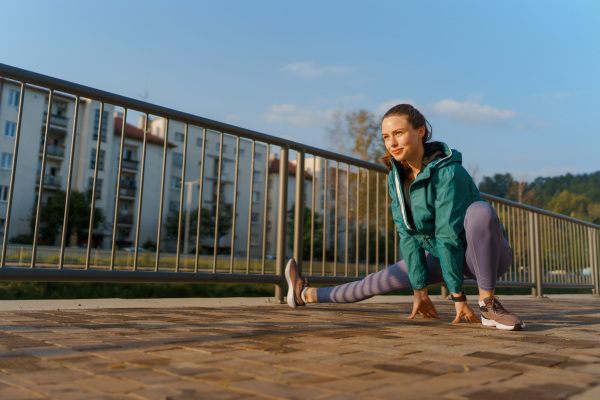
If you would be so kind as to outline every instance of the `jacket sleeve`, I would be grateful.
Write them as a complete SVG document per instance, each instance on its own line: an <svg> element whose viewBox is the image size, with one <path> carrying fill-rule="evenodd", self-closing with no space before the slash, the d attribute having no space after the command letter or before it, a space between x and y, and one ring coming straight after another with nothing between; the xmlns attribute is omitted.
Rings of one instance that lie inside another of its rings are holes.
<svg viewBox="0 0 600 400"><path fill-rule="evenodd" d="M433 178L436 190L435 209L435 226L436 246L438 251L443 277L451 292L458 293L462 291L466 240L464 230L464 221L467 209L470 204L469 198L471 178L460 164L451 164L439 170Z"/></svg>
<svg viewBox="0 0 600 400"><path fill-rule="evenodd" d="M388 179L388 184L389 194L392 201L391 205L393 218L400 238L399 244L400 250L407 266L410 282L413 289L417 290L428 286L428 272L425 251L416 238L408 234L402 222L402 212L400 203L396 193L395 182L391 173Z"/></svg>

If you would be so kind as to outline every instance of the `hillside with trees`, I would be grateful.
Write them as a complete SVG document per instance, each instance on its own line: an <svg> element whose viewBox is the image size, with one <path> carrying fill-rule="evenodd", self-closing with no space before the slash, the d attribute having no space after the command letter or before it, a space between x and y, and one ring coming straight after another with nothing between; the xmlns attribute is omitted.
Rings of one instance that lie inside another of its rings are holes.
<svg viewBox="0 0 600 400"><path fill-rule="evenodd" d="M481 192L541 208L554 212L600 225L600 171L594 173L577 175L568 174L556 177L539 177L531 182L520 182L514 179L509 173L503 174L496 174L491 177L484 177L478 186Z"/></svg>

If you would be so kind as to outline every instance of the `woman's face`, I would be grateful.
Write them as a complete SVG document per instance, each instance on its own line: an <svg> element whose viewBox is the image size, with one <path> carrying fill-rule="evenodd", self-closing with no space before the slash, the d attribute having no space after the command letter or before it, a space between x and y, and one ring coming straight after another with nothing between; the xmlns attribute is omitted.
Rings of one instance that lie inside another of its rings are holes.
<svg viewBox="0 0 600 400"><path fill-rule="evenodd" d="M395 160L400 161L421 161L423 147L422 140L426 130L424 126L414 129L405 116L389 116L382 121L382 135L386 148Z"/></svg>

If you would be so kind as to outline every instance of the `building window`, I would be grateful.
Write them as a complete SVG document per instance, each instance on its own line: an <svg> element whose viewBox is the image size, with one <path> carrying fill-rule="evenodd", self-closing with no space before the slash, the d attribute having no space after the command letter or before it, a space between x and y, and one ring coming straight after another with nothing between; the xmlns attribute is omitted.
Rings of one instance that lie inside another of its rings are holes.
<svg viewBox="0 0 600 400"><path fill-rule="evenodd" d="M99 139L103 142L107 141L106 140L107 125L108 117L108 113L109 112L105 111L103 112L102 123L101 138ZM98 136L97 137L100 119L100 110L96 108L95 113L94 121L93 136L93 140L97 140Z"/></svg>
<svg viewBox="0 0 600 400"><path fill-rule="evenodd" d="M123 158L124 160L131 161L135 161L136 159L136 151L132 149L126 149L128 148L124 149Z"/></svg>
<svg viewBox="0 0 600 400"><path fill-rule="evenodd" d="M244 156L245 153L245 149L240 148L239 150L239 154L240 156Z"/></svg>
<svg viewBox="0 0 600 400"><path fill-rule="evenodd" d="M181 177L173 176L171 182L171 188L176 190L180 190L181 188Z"/></svg>
<svg viewBox="0 0 600 400"><path fill-rule="evenodd" d="M183 133L179 132L175 132L175 141L182 142L184 142L184 138L185 138Z"/></svg>
<svg viewBox="0 0 600 400"><path fill-rule="evenodd" d="M258 153L255 153L255 161L260 161L262 158L262 154Z"/></svg>
<svg viewBox="0 0 600 400"><path fill-rule="evenodd" d="M253 191L252 198L253 203L258 203L260 200L260 192L256 191Z"/></svg>
<svg viewBox="0 0 600 400"><path fill-rule="evenodd" d="M254 183L258 183L262 180L261 179L262 174L258 171L255 170L253 174L253 177Z"/></svg>
<svg viewBox="0 0 600 400"><path fill-rule="evenodd" d="M0 161L0 168L5 169L10 169L12 168L13 156L12 154L4 153L2 153Z"/></svg>
<svg viewBox="0 0 600 400"><path fill-rule="evenodd" d="M251 245L256 246L259 244L259 236L256 234L251 234Z"/></svg>
<svg viewBox="0 0 600 400"><path fill-rule="evenodd" d="M15 90L10 90L9 93L9 100L8 104L11 106L15 106L18 107L19 105L19 98L20 92Z"/></svg>
<svg viewBox="0 0 600 400"><path fill-rule="evenodd" d="M5 136L10 137L15 137L16 131L16 123L10 122L6 122L5 127Z"/></svg>
<svg viewBox="0 0 600 400"><path fill-rule="evenodd" d="M96 187L96 199L100 199L101 198L102 188L102 179L98 177ZM88 181L88 189L91 194L93 191L93 186L94 178L89 176Z"/></svg>
<svg viewBox="0 0 600 400"><path fill-rule="evenodd" d="M7 202L8 198L8 194L9 188L8 186L0 186L0 202Z"/></svg>
<svg viewBox="0 0 600 400"><path fill-rule="evenodd" d="M251 223L254 224L258 224L259 222L260 216L259 212L252 212L251 219Z"/></svg>
<svg viewBox="0 0 600 400"><path fill-rule="evenodd" d="M183 154L181 153L173 153L173 165L178 167L182 167L183 165Z"/></svg>
<svg viewBox="0 0 600 400"><path fill-rule="evenodd" d="M169 204L169 210L171 211L178 212L179 210L179 203L175 201L171 201Z"/></svg>
<svg viewBox="0 0 600 400"><path fill-rule="evenodd" d="M105 150L100 150L99 154L98 169L100 171L104 170L103 169L104 164ZM95 167L96 153L96 149L92 148L91 160L90 165L90 169L94 169Z"/></svg>
<svg viewBox="0 0 600 400"><path fill-rule="evenodd" d="M198 137L196 140L196 144L199 148L200 147L203 145L203 139L202 137Z"/></svg>

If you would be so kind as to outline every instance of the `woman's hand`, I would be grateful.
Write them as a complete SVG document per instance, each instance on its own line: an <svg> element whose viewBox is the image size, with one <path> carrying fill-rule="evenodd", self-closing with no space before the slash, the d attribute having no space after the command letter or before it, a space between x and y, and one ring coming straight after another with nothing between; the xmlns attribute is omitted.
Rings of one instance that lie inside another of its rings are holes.
<svg viewBox="0 0 600 400"><path fill-rule="evenodd" d="M473 310L469 307L466 301L462 302L455 302L456 318L451 322L455 323L459 323L462 317L464 316L466 322L475 322L479 323L481 322L478 317L474 314Z"/></svg>
<svg viewBox="0 0 600 400"><path fill-rule="evenodd" d="M416 316L417 312L425 318L439 318L438 314L430 298L428 297L427 288L425 288L414 291L413 309L409 319L412 319Z"/></svg>

